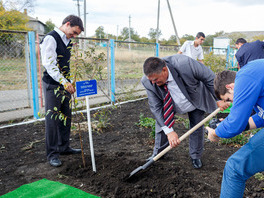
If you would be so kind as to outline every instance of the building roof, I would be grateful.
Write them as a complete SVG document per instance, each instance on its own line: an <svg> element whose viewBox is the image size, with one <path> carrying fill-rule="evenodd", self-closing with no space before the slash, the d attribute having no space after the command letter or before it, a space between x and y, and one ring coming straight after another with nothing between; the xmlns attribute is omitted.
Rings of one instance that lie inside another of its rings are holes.
<svg viewBox="0 0 264 198"><path fill-rule="evenodd" d="M41 23L42 25L46 26L46 24L45 24L39 20L37 19L39 18L35 18L28 16L29 17L29 21Z"/></svg>
<svg viewBox="0 0 264 198"><path fill-rule="evenodd" d="M39 20L38 21L38 17L36 18L34 18L28 15L27 10L28 9L24 9L24 12L23 13L29 18L29 22L36 22L41 24L45 27L47 25L45 24Z"/></svg>

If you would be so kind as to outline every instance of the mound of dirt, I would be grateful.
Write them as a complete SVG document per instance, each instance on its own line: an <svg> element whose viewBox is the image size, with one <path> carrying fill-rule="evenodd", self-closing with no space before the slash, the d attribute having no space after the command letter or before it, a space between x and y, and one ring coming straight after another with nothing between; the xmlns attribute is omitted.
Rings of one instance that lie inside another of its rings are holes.
<svg viewBox="0 0 264 198"><path fill-rule="evenodd" d="M221 185L222 174L226 161L238 148L230 147L209 142L205 140L205 148L202 160L204 165L202 169L196 171L191 165L188 153L188 138L182 142L180 146L168 152L163 159L158 160L147 169L136 174L131 180L124 181L125 176L138 167L146 163L146 159L152 154L153 142L149 135L151 129L139 127L135 124L139 121L140 114L143 113L145 117L152 117L148 107L147 100L141 100L136 102L124 104L111 110L110 119L111 126L99 133L93 132L93 138L95 157L97 172L93 172L91 163L88 132L84 126L82 132L86 163L86 167L83 166L81 155L69 155L60 157L63 163L61 167L57 168L51 167L46 160L45 151L45 129L44 122L0 129L1 138L0 141L0 196L17 188L22 185L44 178L70 185L92 194L102 197L118 197L122 198L127 197L199 197L203 198L208 197L219 197ZM245 197L264 197L264 182L251 177L246 184ZM179 136L184 134L187 130L181 120L174 125L174 129L178 132ZM71 134L71 146L74 148L80 148L80 143L78 134Z"/></svg>

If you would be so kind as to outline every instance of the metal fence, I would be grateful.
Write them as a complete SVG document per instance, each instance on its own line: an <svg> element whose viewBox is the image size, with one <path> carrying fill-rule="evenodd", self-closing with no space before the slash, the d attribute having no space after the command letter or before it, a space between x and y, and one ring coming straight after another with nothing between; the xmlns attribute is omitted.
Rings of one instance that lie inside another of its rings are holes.
<svg viewBox="0 0 264 198"><path fill-rule="evenodd" d="M31 104L30 86L30 82L29 73L30 73L29 66L29 62L28 55L29 51L28 46L27 32L7 31L0 30L0 35L0 96L0 112L14 110L24 108L30 108Z"/></svg>
<svg viewBox="0 0 264 198"><path fill-rule="evenodd" d="M235 57L235 55L237 51L238 50L234 47L232 47L228 46L227 50L226 63L226 69L232 70L234 71L238 71L238 63Z"/></svg>
<svg viewBox="0 0 264 198"><path fill-rule="evenodd" d="M169 56L175 54L179 51L180 47L181 46L175 45L164 45L160 44L159 56L162 57Z"/></svg>
<svg viewBox="0 0 264 198"><path fill-rule="evenodd" d="M106 59L103 65L102 78L98 80L98 94L91 97L96 102L93 104L104 103L113 101L113 94L115 102L135 98L146 93L140 81L143 75L142 67L145 59L151 56L157 56L162 57L176 54L180 47L176 45L165 45L154 43L127 42L114 40L78 37L74 39L74 47L81 53L86 53L87 50L94 48L97 53L105 53ZM1 96L0 103L0 122L3 117L7 120L6 113L12 114L10 119L15 119L19 117L32 116L33 112L32 107L34 103L33 82L31 75L32 70L30 52L37 60L35 65L37 72L37 99L40 105L40 111L44 111L41 77L44 69L41 63L40 56L40 50L39 45L45 35L36 35L36 40L34 48L35 52L31 52L30 44L28 36L28 32L8 31L0 30L0 92ZM203 47L205 55L213 49ZM28 110L26 112L20 110Z"/></svg>
<svg viewBox="0 0 264 198"><path fill-rule="evenodd" d="M115 41L114 44L115 69L115 85L116 89L115 92L116 96L116 100L122 100L133 99L142 93L143 88L140 82L140 80L143 74L142 66L145 59L151 56L155 56L156 52L156 43L145 43L133 42ZM146 93L143 91L144 95Z"/></svg>
<svg viewBox="0 0 264 198"><path fill-rule="evenodd" d="M101 39L82 37L78 37L72 40L75 44L74 47L78 49L75 49L81 54L85 54L88 52L92 52L91 49L95 50L94 56L99 55L97 54L103 53L105 56L106 60L101 63L102 69L101 77L97 79L98 94L90 96L90 98L95 100L99 103L105 103L110 102L110 51L109 40L107 39ZM84 55L83 58L84 61L89 62L89 58ZM88 79L84 77L84 78L79 80L90 80L92 79ZM85 99L83 98L77 98L81 101ZM71 64L71 68L73 68L72 61ZM74 56L72 52L72 60Z"/></svg>

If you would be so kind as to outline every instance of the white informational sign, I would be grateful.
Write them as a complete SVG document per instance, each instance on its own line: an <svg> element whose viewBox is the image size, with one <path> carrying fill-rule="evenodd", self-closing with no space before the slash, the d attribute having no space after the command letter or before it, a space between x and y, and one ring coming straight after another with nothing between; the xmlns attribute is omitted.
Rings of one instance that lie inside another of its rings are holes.
<svg viewBox="0 0 264 198"><path fill-rule="evenodd" d="M96 167L95 162L94 151L92 135L91 122L90 114L89 95L93 95L97 94L97 84L96 80L89 80L85 81L82 81L76 82L76 89L77 97L81 97L85 96L86 98L86 103L87 117L89 136L90 148L91 156L93 171L96 172Z"/></svg>
<svg viewBox="0 0 264 198"><path fill-rule="evenodd" d="M223 55L227 54L226 53L226 51L229 45L230 45L230 41L231 39L223 37L217 37L215 38L214 38L213 42L214 54Z"/></svg>

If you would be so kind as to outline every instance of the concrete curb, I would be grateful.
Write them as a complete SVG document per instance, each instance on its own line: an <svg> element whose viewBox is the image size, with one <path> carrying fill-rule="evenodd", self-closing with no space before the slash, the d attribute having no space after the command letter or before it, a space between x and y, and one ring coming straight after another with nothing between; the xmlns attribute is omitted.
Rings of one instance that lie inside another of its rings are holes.
<svg viewBox="0 0 264 198"><path fill-rule="evenodd" d="M45 118L41 118L39 119L35 119L24 122L17 123L15 124L5 125L0 127L0 129L8 128L11 127L24 125L33 123L38 122L46 121L45 120ZM142 98L141 98L133 100L126 101L114 104L114 106L120 105L133 102L143 100L148 98L146 97ZM91 108L90 111L94 111L96 110L105 108L113 106L112 104L108 104L110 105L106 105L98 107ZM77 112L75 113L82 113L86 112L86 110L82 110Z"/></svg>

